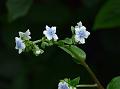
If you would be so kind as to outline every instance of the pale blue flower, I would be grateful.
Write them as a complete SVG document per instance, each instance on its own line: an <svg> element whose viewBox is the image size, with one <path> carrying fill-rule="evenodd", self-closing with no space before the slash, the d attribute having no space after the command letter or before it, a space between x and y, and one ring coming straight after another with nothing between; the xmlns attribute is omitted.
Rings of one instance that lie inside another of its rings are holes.
<svg viewBox="0 0 120 89"><path fill-rule="evenodd" d="M52 38L55 42L56 41L58 40L58 36L56 34L56 27L51 27L51 28L46 25L46 30L43 31L43 34L46 36L48 40L52 40Z"/></svg>
<svg viewBox="0 0 120 89"><path fill-rule="evenodd" d="M79 43L80 44L84 44L85 43L85 39L87 39L90 34L90 32L86 31L86 27L81 25L83 24L80 22L76 24L78 24L78 26L75 26L75 41Z"/></svg>
<svg viewBox="0 0 120 89"><path fill-rule="evenodd" d="M25 48L26 47L24 43L23 44L23 40L20 39L22 38L15 37L16 47L14 48L19 50L18 51L19 55Z"/></svg>
<svg viewBox="0 0 120 89"><path fill-rule="evenodd" d="M58 85L58 89L69 89L68 83L64 82L60 82Z"/></svg>
<svg viewBox="0 0 120 89"><path fill-rule="evenodd" d="M25 32L19 32L19 34L20 38L24 40L28 40L31 39L30 33L31 34L29 30L29 29Z"/></svg>

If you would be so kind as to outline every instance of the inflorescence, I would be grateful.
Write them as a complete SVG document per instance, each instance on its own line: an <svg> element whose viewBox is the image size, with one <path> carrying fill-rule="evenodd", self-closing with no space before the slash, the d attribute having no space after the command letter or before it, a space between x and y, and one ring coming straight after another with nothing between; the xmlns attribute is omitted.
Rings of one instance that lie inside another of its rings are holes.
<svg viewBox="0 0 120 89"><path fill-rule="evenodd" d="M40 39L35 41L31 41L31 36L30 36L31 34L29 29L25 32L19 32L19 37L15 37L16 46L15 49L17 49L19 54L25 51L27 52L29 51L33 51L33 52L37 57L40 53L41 55L44 51L43 49L47 46L51 46L55 44L59 46L60 45L69 44L69 42L68 44L65 40L67 39L63 40L60 40L58 41L59 38L56 33L56 27L54 26L50 27L46 25L46 29L43 32L44 36ZM85 39L87 39L90 34L90 32L86 31L86 27L82 25L82 24L81 20L74 28L72 25L71 29L72 33L72 37L70 38L66 38L72 42L70 44L83 44L85 43ZM41 43L41 45L39 46L36 44Z"/></svg>

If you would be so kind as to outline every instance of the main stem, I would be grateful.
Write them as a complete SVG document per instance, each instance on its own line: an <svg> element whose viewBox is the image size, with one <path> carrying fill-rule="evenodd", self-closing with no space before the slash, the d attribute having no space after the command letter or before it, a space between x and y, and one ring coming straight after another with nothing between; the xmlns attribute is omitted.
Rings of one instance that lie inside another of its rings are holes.
<svg viewBox="0 0 120 89"><path fill-rule="evenodd" d="M97 88L100 89L104 89L104 88L99 81L89 66L84 62L82 62L83 67L84 66L91 76L96 84L97 84Z"/></svg>

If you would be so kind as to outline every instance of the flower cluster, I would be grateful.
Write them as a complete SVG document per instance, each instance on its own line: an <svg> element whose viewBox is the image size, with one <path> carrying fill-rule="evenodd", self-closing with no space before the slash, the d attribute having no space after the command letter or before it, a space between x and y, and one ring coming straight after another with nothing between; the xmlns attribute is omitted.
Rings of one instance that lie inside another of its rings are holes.
<svg viewBox="0 0 120 89"><path fill-rule="evenodd" d="M30 50L30 48L33 48L31 50L33 51L35 55L38 55L44 52L40 49L39 48L38 46L34 44L30 41L31 37L30 34L31 34L29 30L29 29L25 32L19 32L19 37L15 37L16 47L14 48L19 50L18 51L19 55L21 53L26 49L26 50ZM32 47L30 47L30 46L31 46Z"/></svg>
<svg viewBox="0 0 120 89"><path fill-rule="evenodd" d="M15 37L16 47L14 48L18 49L18 53L20 54L21 53L26 49L27 50L32 50L35 55L38 55L43 53L44 51L38 47L39 46L35 44L36 42L37 41L32 42L31 40L30 42L31 37L30 34L31 34L29 30L29 29L25 32L19 32L19 37ZM42 39L42 44L41 44L43 48L43 44L45 47L46 44L51 45L49 41L53 40L56 41L58 40L58 36L56 34L56 27L51 27L50 29L50 27L46 25L46 30L43 31L43 33L47 39ZM48 41L48 43L46 42L44 41ZM39 40L38 41L39 43ZM30 46L32 47L29 47Z"/></svg>
<svg viewBox="0 0 120 89"><path fill-rule="evenodd" d="M50 46L53 45L56 41L56 43L58 42L57 46L58 45L59 47L59 44L60 40L59 42L57 41L58 39L58 37L56 33L56 27L54 26L50 27L46 25L46 27L44 28L46 28L43 32L44 35L46 35L39 40L35 41L30 41L31 37L30 35L32 34L30 33L29 29L25 32L19 32L19 37L15 37L16 47L14 48L18 49L18 53L20 54L21 53L25 50L27 51L32 50L35 55L38 55L43 53L44 52L41 48L43 48L43 50L46 46ZM66 44L66 43L69 44L74 44L76 43L83 44L85 43L85 39L88 38L89 34L90 36L90 32L86 31L86 27L82 25L82 24L81 20L78 24L77 22L77 26L73 27L74 31L73 29L73 33L74 33L72 37L75 39L69 38L68 38L64 40L60 41L62 42ZM39 46L35 44L39 43L41 42L41 47L40 49Z"/></svg>

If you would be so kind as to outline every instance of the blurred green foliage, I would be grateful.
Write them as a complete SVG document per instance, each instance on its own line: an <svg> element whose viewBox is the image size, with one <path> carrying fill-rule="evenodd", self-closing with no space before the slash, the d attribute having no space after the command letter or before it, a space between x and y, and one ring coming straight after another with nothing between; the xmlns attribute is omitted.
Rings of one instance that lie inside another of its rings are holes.
<svg viewBox="0 0 120 89"><path fill-rule="evenodd" d="M49 47L46 49L44 54L37 57L30 53L28 54L24 53L19 56L15 48L15 38L18 34L19 31L25 31L29 28L32 34L32 40L36 40L43 36L43 30L45 29L45 25L53 26L57 26L57 32L60 39L71 36L70 27L75 26L77 22L81 20L86 27L88 31L91 31L91 37L87 40L85 45L79 47L85 50L87 57L87 61L90 65L94 71L101 82L106 86L111 79L113 77L119 74L120 68L120 62L119 58L120 52L120 48L119 46L120 42L119 38L120 38L119 32L120 24L120 0L0 0L0 41L0 89L42 89L42 88L46 89L50 88L52 89L56 89L58 84L59 80L63 79L67 77L73 79L78 76L82 76L81 77L80 83L93 83L90 77L86 71L82 66L76 64L69 55L60 49L56 47Z"/></svg>
<svg viewBox="0 0 120 89"><path fill-rule="evenodd" d="M32 0L8 0L7 3L8 13L8 17L9 21L12 21L22 16L25 16L27 13L32 4Z"/></svg>
<svg viewBox="0 0 120 89"><path fill-rule="evenodd" d="M94 27L92 28L97 29L102 29L103 27L103 29L107 28L111 28L118 27L120 26L120 16L119 18L120 14L120 0L114 0L116 1L112 0L108 0L101 9L98 13L98 15L96 17L95 24L94 22Z"/></svg>

